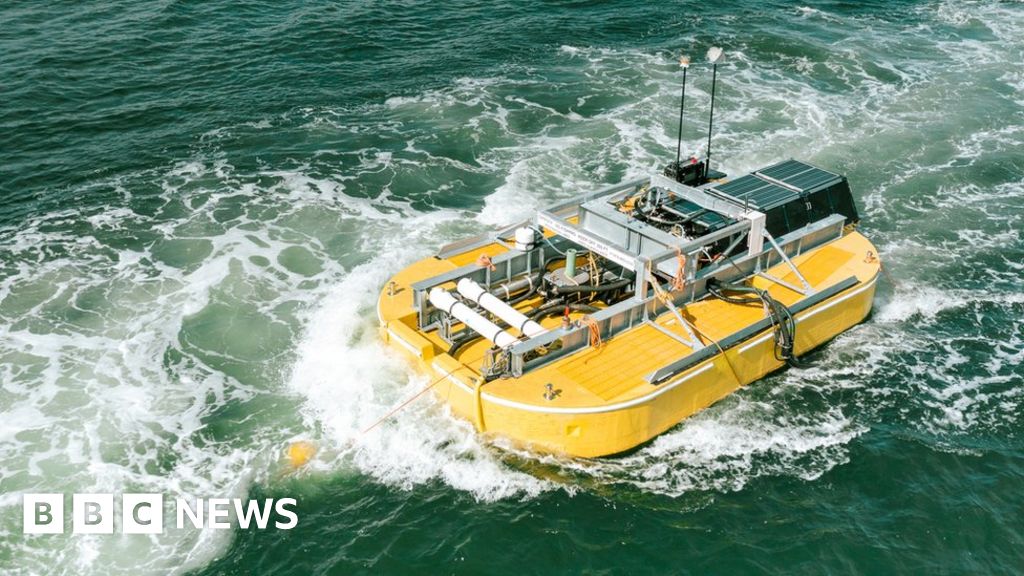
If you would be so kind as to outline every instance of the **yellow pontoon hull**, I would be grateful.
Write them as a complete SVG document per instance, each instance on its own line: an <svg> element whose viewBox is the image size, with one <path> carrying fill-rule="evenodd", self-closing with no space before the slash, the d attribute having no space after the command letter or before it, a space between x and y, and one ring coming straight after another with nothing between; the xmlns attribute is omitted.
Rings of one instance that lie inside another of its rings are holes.
<svg viewBox="0 0 1024 576"><path fill-rule="evenodd" d="M433 388L455 414L474 423L479 432L498 435L535 449L584 457L595 457L625 452L647 441L740 388L785 365L776 356L772 329L756 333L661 383L650 384L643 376L694 351L650 326L638 326L596 348L587 348L517 377L485 382L479 373L480 361L487 343L469 347L453 358L436 334L417 331L409 286L418 280L474 261L481 254L495 255L505 249L495 243L445 260L430 257L401 271L381 293L378 306L382 338L439 383ZM863 320L870 313L880 267L874 246L858 232L849 232L843 237L793 258L794 264L815 290L822 291L853 276L857 283L795 314L797 324L795 350L800 355L826 342ZM688 305L683 313L710 347L764 318L761 309L706 299ZM787 305L798 303L805 296L781 285L758 277L753 283ZM656 320L665 329L673 330L674 318L667 313ZM788 269L783 263L768 272L777 277L787 278ZM558 394L551 400L545 395L548 383Z"/></svg>

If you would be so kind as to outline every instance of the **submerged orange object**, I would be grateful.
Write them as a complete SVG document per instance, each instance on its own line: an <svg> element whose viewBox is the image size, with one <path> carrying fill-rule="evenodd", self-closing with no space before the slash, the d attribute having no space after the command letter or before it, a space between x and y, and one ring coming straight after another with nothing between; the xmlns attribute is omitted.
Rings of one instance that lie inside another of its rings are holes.
<svg viewBox="0 0 1024 576"><path fill-rule="evenodd" d="M288 463L294 468L300 468L309 462L317 452L317 448L315 444L309 441L296 441L289 445L285 452Z"/></svg>

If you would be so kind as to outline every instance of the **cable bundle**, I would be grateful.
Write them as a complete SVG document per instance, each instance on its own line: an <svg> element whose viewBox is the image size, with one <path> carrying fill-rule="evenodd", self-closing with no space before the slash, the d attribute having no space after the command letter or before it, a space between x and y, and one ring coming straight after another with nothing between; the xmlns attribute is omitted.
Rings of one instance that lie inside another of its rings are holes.
<svg viewBox="0 0 1024 576"><path fill-rule="evenodd" d="M774 299L767 291L750 286L734 284L725 284L710 279L707 284L707 291L718 299L735 304L747 305L760 303L771 322L774 330L775 350L776 359L787 362L789 365L798 367L803 365L795 355L794 350L796 331L796 322L790 310L783 304ZM732 296L725 294L728 292L742 294L753 294L757 298Z"/></svg>

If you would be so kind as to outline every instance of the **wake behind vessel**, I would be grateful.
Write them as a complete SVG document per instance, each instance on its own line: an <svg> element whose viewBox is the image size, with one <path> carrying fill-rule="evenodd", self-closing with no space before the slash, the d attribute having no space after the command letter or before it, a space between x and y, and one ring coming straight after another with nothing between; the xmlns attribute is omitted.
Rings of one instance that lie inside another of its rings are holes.
<svg viewBox="0 0 1024 576"><path fill-rule="evenodd" d="M731 180L710 168L710 158L682 160L677 159L661 173L589 192L539 211L533 220L453 244L397 273L385 286L377 302L382 338L437 380L435 390L455 414L474 423L479 432L495 434L541 450L589 457L616 454L636 447L748 383L782 367L864 319L871 309L880 263L870 241L854 229L859 219L846 177L798 160L785 160Z"/></svg>

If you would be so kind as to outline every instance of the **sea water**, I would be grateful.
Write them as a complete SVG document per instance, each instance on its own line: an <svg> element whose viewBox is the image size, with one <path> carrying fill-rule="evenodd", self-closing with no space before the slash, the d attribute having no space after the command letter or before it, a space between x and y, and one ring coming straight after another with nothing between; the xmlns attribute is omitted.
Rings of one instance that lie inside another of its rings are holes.
<svg viewBox="0 0 1024 576"><path fill-rule="evenodd" d="M0 519L0 571L6 574L617 573L1018 573L1024 566L1024 231L1024 5L1016 1L932 1L913 2L728 3L490 2L5 3L0 8ZM378 341L375 299L390 275L449 242L530 216L536 207L658 169L675 155L681 53L692 55L682 139L684 153L705 152L711 76L702 56L713 44L725 48L716 97L712 166L734 176L793 156L849 176L863 219L861 231L876 243L886 268L872 317L807 358L812 366L778 373L747 387L625 457L569 460L484 441L428 395L367 435L358 432L427 383ZM291 530L168 530L156 535L22 535L23 493L157 493L174 498L297 499L298 526ZM319 452L299 474L282 466L281 450L294 440L314 441Z"/></svg>

